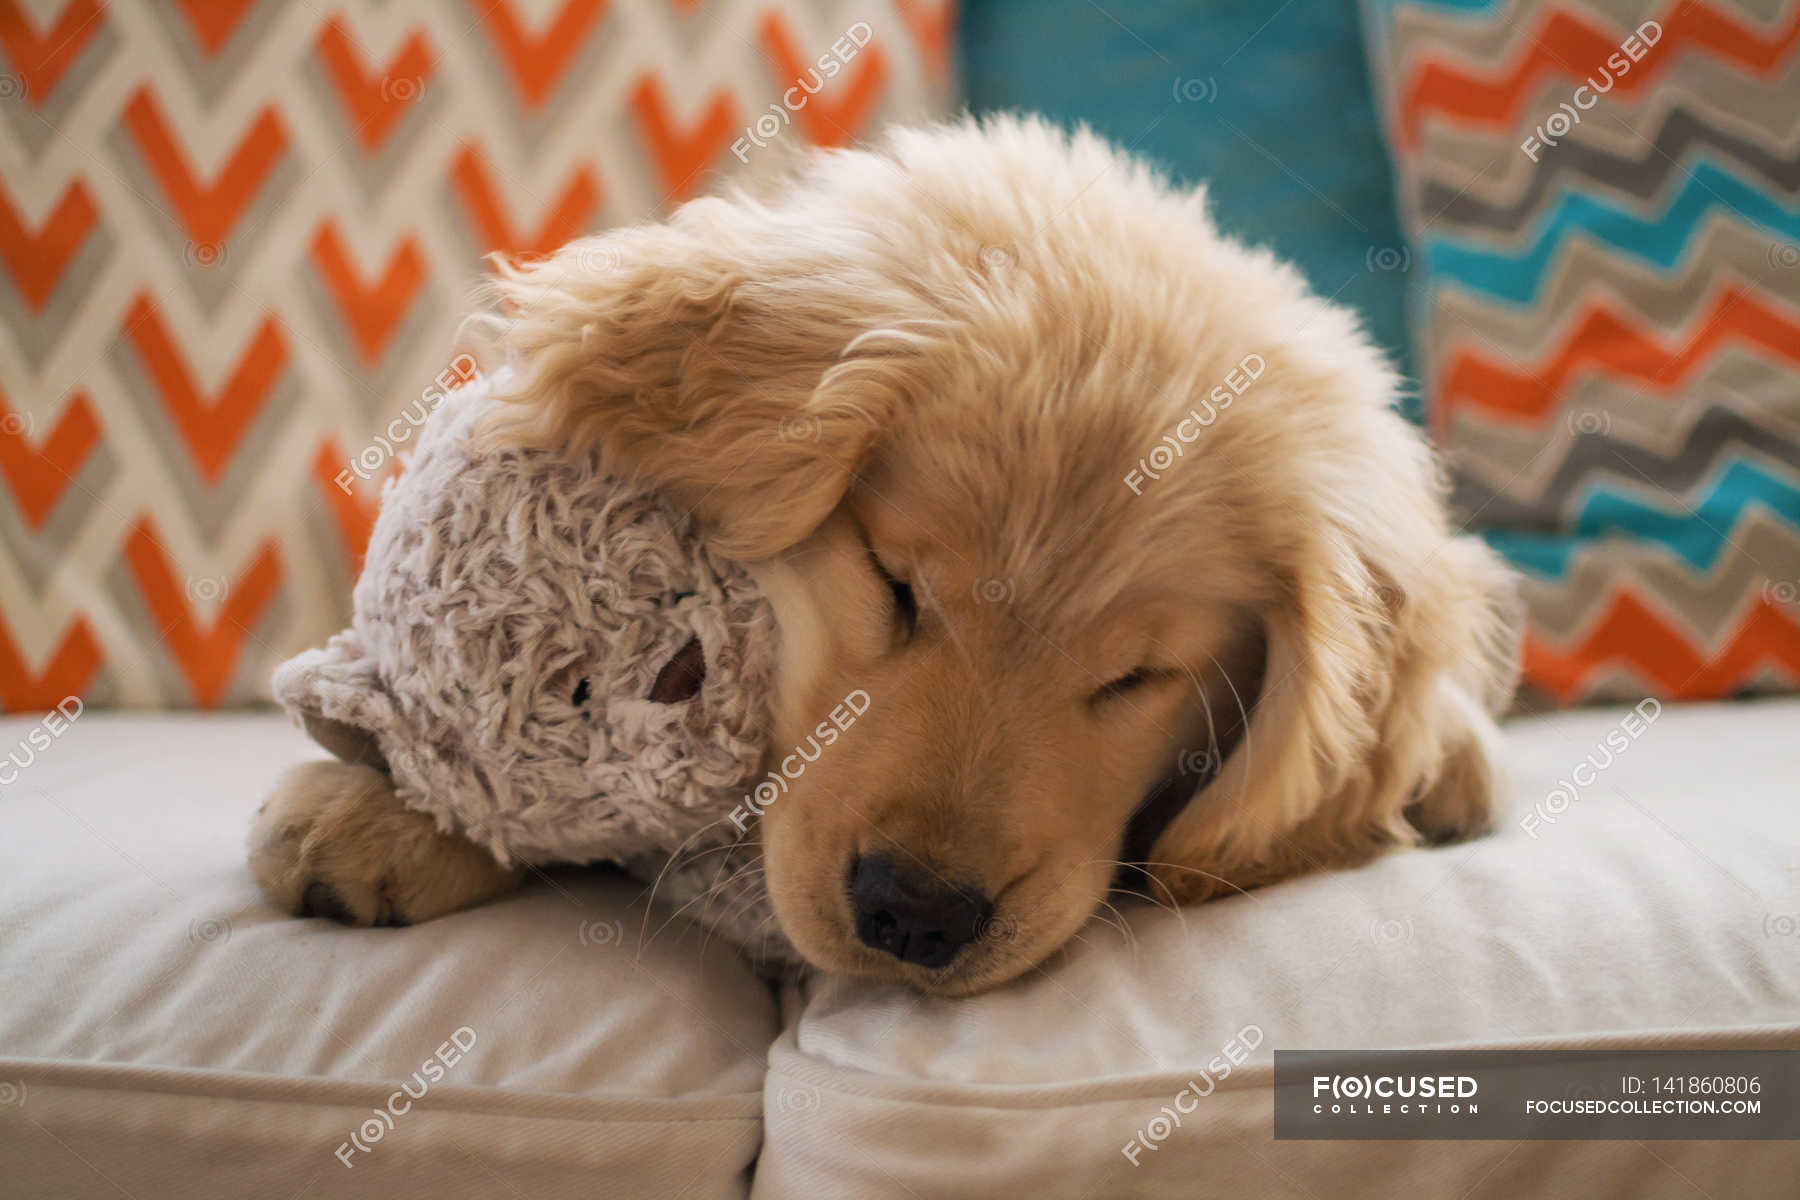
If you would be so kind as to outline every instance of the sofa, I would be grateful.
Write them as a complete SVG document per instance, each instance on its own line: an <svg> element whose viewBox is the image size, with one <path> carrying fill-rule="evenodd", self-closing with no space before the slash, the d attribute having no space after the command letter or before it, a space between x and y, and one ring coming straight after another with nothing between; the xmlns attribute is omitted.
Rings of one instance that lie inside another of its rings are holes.
<svg viewBox="0 0 1800 1200"><path fill-rule="evenodd" d="M1800 1154L1795 1142L1274 1141L1270 1068L1274 1050L1406 1047L1800 1047L1800 810L1795 791L1800 699L1747 702L1589 709L1513 721L1507 731L1515 806L1492 837L1281 884L1177 912L1143 904L1090 924L1064 953L1011 986L963 1001L925 998L888 986L823 976L767 981L732 950L643 898L640 885L595 870L549 873L512 898L413 927L356 930L276 912L261 897L243 862L248 818L278 771L318 752L277 714L112 714L0 721L0 804L0 1191L9 1197L484 1196L760 1197L1751 1196L1793 1195ZM1204 1096L1176 1129L1157 1116L1188 1086Z"/></svg>
<svg viewBox="0 0 1800 1200"><path fill-rule="evenodd" d="M1790 132L1800 111L1800 0L1141 0L1129 7L1071 0L688 3L197 5L71 2L0 9L0 717L0 1197L561 1197L1752 1197L1800 1194L1800 1149L1779 1141L1276 1141L1272 1081L1277 1050L1466 1047L1794 1049L1800 1035L1800 445L1793 422L1800 271ZM1352 307L1418 386L1399 401L1449 452L1460 513L1526 572L1526 704L1598 704L1508 722L1513 807L1492 837L1284 883L1181 911L1121 904L1025 979L955 1002L840 978L771 978L606 871L547 872L510 899L409 928L353 930L272 910L244 866L249 816L281 770L320 752L264 703L272 666L339 629L405 412L437 395L480 255L544 253L576 233L642 220L807 143L843 145L956 107L1025 108L1094 127L1198 185L1225 227L1295 260L1319 292ZM1594 106L1577 91L1616 46L1632 67ZM1563 106L1583 123L1555 147L1524 149ZM790 86L827 53L837 78L805 102Z"/></svg>

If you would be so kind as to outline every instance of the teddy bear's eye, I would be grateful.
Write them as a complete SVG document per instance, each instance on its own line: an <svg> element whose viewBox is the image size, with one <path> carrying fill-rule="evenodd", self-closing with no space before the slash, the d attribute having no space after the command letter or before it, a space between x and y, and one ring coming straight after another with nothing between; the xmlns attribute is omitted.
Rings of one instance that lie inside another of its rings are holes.
<svg viewBox="0 0 1800 1200"><path fill-rule="evenodd" d="M700 692L706 673L706 664L704 650L698 638L693 637L665 664L653 683L649 696L650 701L665 704L677 704L691 699Z"/></svg>
<svg viewBox="0 0 1800 1200"><path fill-rule="evenodd" d="M584 676L577 684L573 692L571 699L572 704L577 707L585 705L591 694L590 680Z"/></svg>

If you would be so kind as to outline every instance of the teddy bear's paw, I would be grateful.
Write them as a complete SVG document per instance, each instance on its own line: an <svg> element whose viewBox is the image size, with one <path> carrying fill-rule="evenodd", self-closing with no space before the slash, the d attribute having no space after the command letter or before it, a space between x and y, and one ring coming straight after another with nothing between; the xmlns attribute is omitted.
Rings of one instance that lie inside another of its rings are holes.
<svg viewBox="0 0 1800 1200"><path fill-rule="evenodd" d="M518 887L522 872L500 867L491 856L463 838L440 832L430 816L406 808L395 794L387 774L367 766L330 761L307 764L287 771L254 818L250 841L250 866L262 889L275 904L294 915L323 917L352 926L401 926L423 921L506 893Z"/></svg>

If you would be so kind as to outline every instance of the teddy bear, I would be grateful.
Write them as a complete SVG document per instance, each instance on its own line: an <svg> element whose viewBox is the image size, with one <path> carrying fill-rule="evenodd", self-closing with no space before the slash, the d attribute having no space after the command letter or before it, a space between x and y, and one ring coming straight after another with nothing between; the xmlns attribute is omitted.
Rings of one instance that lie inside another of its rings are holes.
<svg viewBox="0 0 1800 1200"><path fill-rule="evenodd" d="M768 741L776 630L770 607L747 568L716 554L688 514L629 479L547 449L485 447L479 435L504 380L498 375L453 390L424 421L397 477L387 482L355 590L351 627L279 666L272 681L275 699L338 759L385 771L399 800L508 867L611 862L654 887L654 895L767 961L790 956L772 914L741 808Z"/></svg>

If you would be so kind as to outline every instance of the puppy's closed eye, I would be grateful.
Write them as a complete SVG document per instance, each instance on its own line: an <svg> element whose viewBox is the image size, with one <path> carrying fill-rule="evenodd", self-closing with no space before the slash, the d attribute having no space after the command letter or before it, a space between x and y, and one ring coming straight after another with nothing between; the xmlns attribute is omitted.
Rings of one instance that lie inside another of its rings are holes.
<svg viewBox="0 0 1800 1200"><path fill-rule="evenodd" d="M1088 699L1090 706L1097 708L1107 703L1171 680L1177 676L1177 671L1143 666L1134 669L1106 683L1091 693Z"/></svg>
<svg viewBox="0 0 1800 1200"><path fill-rule="evenodd" d="M919 612L916 595L911 585L888 570L871 548L870 561L888 588L894 608L894 620L902 636L902 641L910 641L917 631Z"/></svg>

